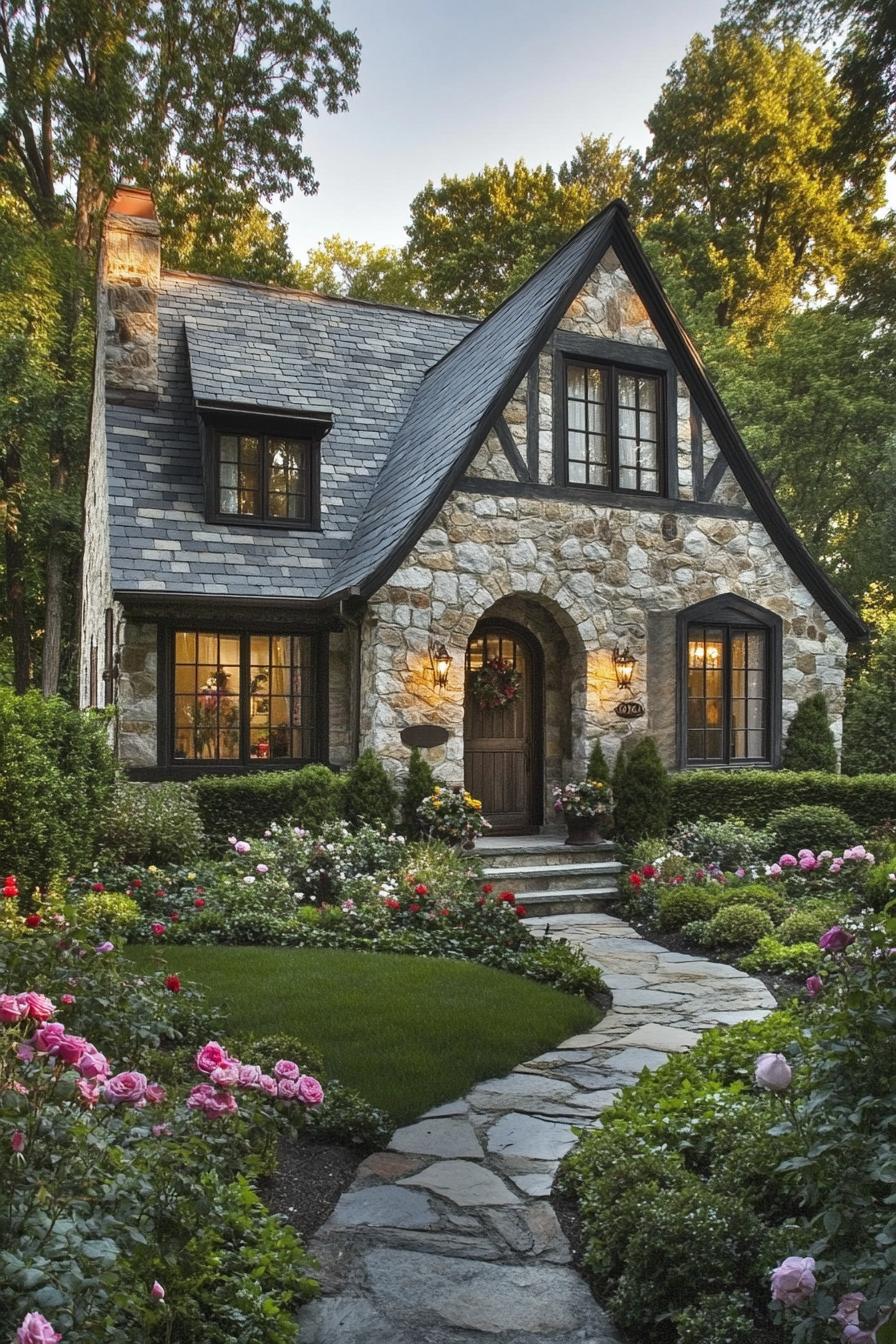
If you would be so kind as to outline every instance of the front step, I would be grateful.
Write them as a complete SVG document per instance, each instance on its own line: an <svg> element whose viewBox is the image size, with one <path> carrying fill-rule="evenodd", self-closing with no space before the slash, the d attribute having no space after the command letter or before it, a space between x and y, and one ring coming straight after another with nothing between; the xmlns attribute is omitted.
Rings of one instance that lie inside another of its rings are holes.
<svg viewBox="0 0 896 1344"><path fill-rule="evenodd" d="M617 874L622 870L617 862L605 860L599 862L553 865L537 865L513 867L486 867L483 873L485 880L496 886L506 887L517 893L542 890L546 887L562 886L565 890L580 890L602 886L615 891Z"/></svg>
<svg viewBox="0 0 896 1344"><path fill-rule="evenodd" d="M568 846L562 840L546 837L536 837L514 844L504 842L498 837L488 837L484 843L481 839L475 848L487 865L506 869L532 866L561 867L583 863L612 860L616 848L609 842L580 846Z"/></svg>
<svg viewBox="0 0 896 1344"><path fill-rule="evenodd" d="M610 888L579 889L568 891L560 889L525 892L518 898L518 904L523 905L526 911L526 917L531 918L552 915L584 913L597 913L606 910L618 896L615 884Z"/></svg>

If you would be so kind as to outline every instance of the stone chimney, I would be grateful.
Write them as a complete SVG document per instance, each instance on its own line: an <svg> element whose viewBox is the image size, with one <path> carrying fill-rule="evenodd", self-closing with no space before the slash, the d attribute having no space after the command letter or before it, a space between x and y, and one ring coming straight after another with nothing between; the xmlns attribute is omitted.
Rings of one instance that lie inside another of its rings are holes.
<svg viewBox="0 0 896 1344"><path fill-rule="evenodd" d="M106 217L100 261L99 329L103 337L106 394L112 400L126 399L133 393L154 397L158 394L158 295L160 276L160 231L151 192L136 187L120 186L113 195Z"/></svg>

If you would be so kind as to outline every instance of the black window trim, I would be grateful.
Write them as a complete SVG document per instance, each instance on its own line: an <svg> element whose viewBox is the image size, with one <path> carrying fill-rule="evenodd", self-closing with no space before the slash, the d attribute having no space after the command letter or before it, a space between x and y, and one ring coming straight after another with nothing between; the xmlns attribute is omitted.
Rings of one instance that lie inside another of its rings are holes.
<svg viewBox="0 0 896 1344"><path fill-rule="evenodd" d="M640 347L621 342L583 336L578 333L559 331L554 335L553 397L554 481L566 488L579 490L603 499L635 499L661 502L675 499L678 493L677 396L678 375L674 363L665 351L652 347ZM606 486L570 482L568 466L568 424L567 371L570 364L598 367L613 374L607 400L610 483ZM655 376L659 382L657 405L658 429L658 487L657 492L618 487L618 444L616 430L616 372Z"/></svg>
<svg viewBox="0 0 896 1344"><path fill-rule="evenodd" d="M210 774L229 774L269 770L298 769L307 764L326 762L329 754L329 638L327 629L262 620L236 623L223 617L211 616L206 619L185 615L184 619L174 619L158 624L158 712L157 743L159 767L166 777L190 778ZM217 761L175 758L174 692L175 634L180 631L224 633L240 637L240 758ZM260 760L249 755L248 713L249 685L249 641L252 636L273 634L306 637L312 640L311 658L313 673L312 700L315 720L311 726L312 755Z"/></svg>
<svg viewBox="0 0 896 1344"><path fill-rule="evenodd" d="M782 618L773 612L732 593L705 600L679 612L677 618L677 714L676 731L678 767L683 770L708 769L725 770L778 768L781 759L783 678L782 655ZM689 758L687 745L688 683L688 647L689 631L692 626L724 628L727 648L731 633L762 629L766 634L767 755L763 758L731 760L729 719L730 696L730 659L727 665L723 733L726 760L722 761L703 761Z"/></svg>
<svg viewBox="0 0 896 1344"><path fill-rule="evenodd" d="M320 463L321 441L331 427L331 420L224 409L209 410L200 408L200 438L206 499L206 522L232 527L295 532L320 531ZM260 516L223 513L220 508L220 462L219 441L222 434L260 438L283 437L305 444L307 456L307 477L306 492L308 511L306 519L264 517L267 504L267 474L263 448L260 493L263 512Z"/></svg>

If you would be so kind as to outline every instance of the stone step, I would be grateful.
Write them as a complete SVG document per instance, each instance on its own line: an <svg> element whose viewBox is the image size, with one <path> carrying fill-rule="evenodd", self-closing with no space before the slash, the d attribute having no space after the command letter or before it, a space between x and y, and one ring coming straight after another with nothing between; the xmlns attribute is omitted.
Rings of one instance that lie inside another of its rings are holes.
<svg viewBox="0 0 896 1344"><path fill-rule="evenodd" d="M502 844L499 838L490 838L485 842L480 841L476 848L477 853L486 865L505 868L513 868L539 865L550 866L565 866L582 862L597 862L614 858L615 847L608 842L583 846L568 846L562 841L537 837L524 843Z"/></svg>
<svg viewBox="0 0 896 1344"><path fill-rule="evenodd" d="M615 884L610 887L579 888L565 891L560 887L542 891L528 891L520 894L519 903L525 907L527 914L525 918L532 918L564 914L593 913L612 908L613 903L619 899L619 894Z"/></svg>
<svg viewBox="0 0 896 1344"><path fill-rule="evenodd" d="M516 892L534 891L561 886L567 889L589 888L597 886L615 890L618 874L622 871L620 863L610 861L549 866L541 865L522 867L486 867L483 871L484 880L495 886L504 886Z"/></svg>

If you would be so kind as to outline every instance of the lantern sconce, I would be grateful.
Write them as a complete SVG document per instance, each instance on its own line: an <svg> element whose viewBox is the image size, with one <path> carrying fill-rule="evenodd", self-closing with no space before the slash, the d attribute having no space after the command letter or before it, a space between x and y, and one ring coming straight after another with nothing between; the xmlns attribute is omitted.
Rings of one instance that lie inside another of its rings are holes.
<svg viewBox="0 0 896 1344"><path fill-rule="evenodd" d="M621 651L618 645L613 650L612 658L618 689L629 689L631 686L637 661L627 645Z"/></svg>
<svg viewBox="0 0 896 1344"><path fill-rule="evenodd" d="M453 660L444 642L430 640L429 653L434 689L441 690L447 686L449 673Z"/></svg>

